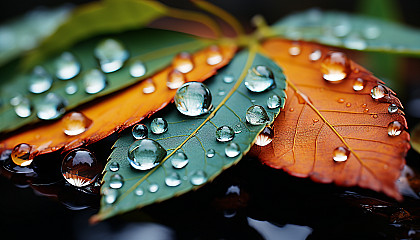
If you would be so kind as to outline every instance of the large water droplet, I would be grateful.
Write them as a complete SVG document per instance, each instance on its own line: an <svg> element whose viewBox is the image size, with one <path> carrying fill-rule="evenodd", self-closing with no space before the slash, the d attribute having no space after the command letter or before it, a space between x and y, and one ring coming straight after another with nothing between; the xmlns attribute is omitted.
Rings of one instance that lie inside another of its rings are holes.
<svg viewBox="0 0 420 240"><path fill-rule="evenodd" d="M159 185L156 183L150 183L148 187L148 191L151 193L154 193L158 191L159 189Z"/></svg>
<svg viewBox="0 0 420 240"><path fill-rule="evenodd" d="M72 53L68 52L63 52L58 59L56 59L55 63L56 73L56 77L59 79L63 80L67 80L72 78L79 74L80 70L80 64L76 59Z"/></svg>
<svg viewBox="0 0 420 240"><path fill-rule="evenodd" d="M182 86L185 82L185 75L181 72L175 69L171 71L170 71L167 78L167 87L170 89L177 89Z"/></svg>
<svg viewBox="0 0 420 240"><path fill-rule="evenodd" d="M389 123L388 128L388 135L391 136L396 136L400 135L404 128L402 124L401 123L397 121L392 121L394 122Z"/></svg>
<svg viewBox="0 0 420 240"><path fill-rule="evenodd" d="M326 55L322 62L321 67L321 71L323 74L323 78L328 81L331 82L338 82L344 79L347 75L350 69L349 61L348 61L347 57L344 53L338 52L331 52Z"/></svg>
<svg viewBox="0 0 420 240"><path fill-rule="evenodd" d="M381 34L381 30L378 26L374 25L368 25L364 28L363 33L364 37L367 39L374 39L378 38Z"/></svg>
<svg viewBox="0 0 420 240"><path fill-rule="evenodd" d="M138 61L134 61L130 66L129 71L131 76L134 77L141 77L145 75L146 73L146 67L142 61L136 60Z"/></svg>
<svg viewBox="0 0 420 240"><path fill-rule="evenodd" d="M136 188L134 192L136 196L143 196L144 192L143 188L139 186L139 187Z"/></svg>
<svg viewBox="0 0 420 240"><path fill-rule="evenodd" d="M347 160L349 156L350 152L347 148L343 147L337 147L333 152L333 160L337 162L343 162Z"/></svg>
<svg viewBox="0 0 420 240"><path fill-rule="evenodd" d="M225 152L226 156L230 157L231 158L238 156L240 153L240 149L239 145L233 142L231 142L227 144L225 148Z"/></svg>
<svg viewBox="0 0 420 240"><path fill-rule="evenodd" d="M266 124L270 119L265 109L261 106L257 105L252 105L254 106L249 107L246 112L246 119L249 124L254 125L259 125Z"/></svg>
<svg viewBox="0 0 420 240"><path fill-rule="evenodd" d="M67 84L66 82L65 89L66 94L71 95L75 94L78 90L78 87L76 83L74 82L68 82Z"/></svg>
<svg viewBox="0 0 420 240"><path fill-rule="evenodd" d="M216 65L223 61L223 56L218 46L214 45L212 46L210 46L206 51L207 58L206 61L208 65Z"/></svg>
<svg viewBox="0 0 420 240"><path fill-rule="evenodd" d="M227 74L223 76L223 82L229 84L233 82L235 80L233 75L231 74Z"/></svg>
<svg viewBox="0 0 420 240"><path fill-rule="evenodd" d="M272 71L268 67L259 65L254 67L250 70L245 78L245 85L250 91L255 92L262 92L268 89L274 85L274 76Z"/></svg>
<svg viewBox="0 0 420 240"><path fill-rule="evenodd" d="M24 143L23 143L16 145L13 149L11 155L12 160L16 165L25 167L26 166L30 165L32 163L33 159L31 155L31 151L32 147L28 144Z"/></svg>
<svg viewBox="0 0 420 240"><path fill-rule="evenodd" d="M97 69L89 69L91 70L86 71L83 77L83 81L85 90L86 93L91 94L95 94L101 91L106 87L107 83L106 77L105 76L102 72Z"/></svg>
<svg viewBox="0 0 420 240"><path fill-rule="evenodd" d="M109 169L111 172L115 172L119 170L119 164L116 162L111 162L109 165Z"/></svg>
<svg viewBox="0 0 420 240"><path fill-rule="evenodd" d="M267 99L267 106L269 109L273 109L277 108L281 106L282 100L278 95L275 94L271 96Z"/></svg>
<svg viewBox="0 0 420 240"><path fill-rule="evenodd" d="M136 141L130 145L128 152L128 161L132 167L138 170L147 170L151 169L155 167L163 160L167 153L165 149L157 142L151 139L142 139Z"/></svg>
<svg viewBox="0 0 420 240"><path fill-rule="evenodd" d="M274 137L274 132L272 128L268 126L266 126L263 130L257 137L255 143L255 144L259 146L265 146L272 142L272 141Z"/></svg>
<svg viewBox="0 0 420 240"><path fill-rule="evenodd" d="M359 91L363 90L365 85L365 81L361 78L356 78L354 81L353 86L353 90L355 91Z"/></svg>
<svg viewBox="0 0 420 240"><path fill-rule="evenodd" d="M220 126L216 131L216 137L217 141L222 142L226 142L230 141L234 138L235 134L234 130L231 127L227 126Z"/></svg>
<svg viewBox="0 0 420 240"><path fill-rule="evenodd" d="M54 93L48 93L36 106L38 118L44 120L49 120L56 119L62 116L65 112L65 108L67 104L64 98Z"/></svg>
<svg viewBox="0 0 420 240"><path fill-rule="evenodd" d="M152 78L149 78L144 81L143 93L148 94L153 93L156 89L156 87L154 83Z"/></svg>
<svg viewBox="0 0 420 240"><path fill-rule="evenodd" d="M129 56L129 52L125 49L121 42L114 39L105 39L98 44L95 49L94 52L95 57L98 59L100 65L103 72L108 73L116 71L120 69Z"/></svg>
<svg viewBox="0 0 420 240"><path fill-rule="evenodd" d="M123 177L119 174L113 174L110 178L109 183L109 187L115 189L120 189L124 184L124 182Z"/></svg>
<svg viewBox="0 0 420 240"><path fill-rule="evenodd" d="M215 155L215 150L214 149L210 149L208 150L207 151L207 155L205 155L209 158L213 158Z"/></svg>
<svg viewBox="0 0 420 240"><path fill-rule="evenodd" d="M168 129L168 124L166 120L162 118L156 118L154 119L153 119L150 125L151 132L155 134L161 134L167 131Z"/></svg>
<svg viewBox="0 0 420 240"><path fill-rule="evenodd" d="M174 68L182 73L187 73L191 71L194 67L194 64L192 58L190 54L186 52L182 52L175 56L175 57L172 63L172 64Z"/></svg>
<svg viewBox="0 0 420 240"><path fill-rule="evenodd" d="M385 87L381 85L378 85L373 88L372 87L371 93L371 97L374 99L380 99L384 97L385 97L385 96L388 92Z"/></svg>
<svg viewBox="0 0 420 240"><path fill-rule="evenodd" d="M84 132L89 128L93 121L86 117L83 113L77 112L70 112L63 117L62 120L64 127L64 133L69 136L73 136L78 135Z"/></svg>
<svg viewBox="0 0 420 240"><path fill-rule="evenodd" d="M180 151L175 153L171 156L171 163L174 168L180 169L184 167L188 164L189 161L187 155L183 152Z"/></svg>
<svg viewBox="0 0 420 240"><path fill-rule="evenodd" d="M185 115L190 116L198 116L207 113L212 106L212 96L210 91L207 86L199 82L189 82L182 85L177 91L174 98L175 104L179 112Z"/></svg>
<svg viewBox="0 0 420 240"><path fill-rule="evenodd" d="M29 117L32 113L32 106L30 100L26 98L19 98L19 100L15 106L14 104L14 109L16 114L20 117L24 118Z"/></svg>
<svg viewBox="0 0 420 240"><path fill-rule="evenodd" d="M52 78L44 68L40 66L36 66L33 71L32 74L29 79L29 91L32 93L42 93L46 91L51 87L53 80Z"/></svg>
<svg viewBox="0 0 420 240"><path fill-rule="evenodd" d="M143 124L136 124L132 129L132 134L135 139L144 139L148 137L148 128Z"/></svg>
<svg viewBox="0 0 420 240"><path fill-rule="evenodd" d="M175 187L180 185L181 183L181 178L178 173L173 172L171 173L165 177L165 184L170 187Z"/></svg>
<svg viewBox="0 0 420 240"><path fill-rule="evenodd" d="M68 182L72 185L78 187L83 187L88 185L94 182L100 173L102 169L100 165L95 157L89 150L85 149L74 149L67 154L64 158L62 163L61 170L62 174L66 180Z"/></svg>
<svg viewBox="0 0 420 240"><path fill-rule="evenodd" d="M392 114L392 113L396 113L398 110L398 106L395 104L390 104L388 108L388 112Z"/></svg>
<svg viewBox="0 0 420 240"><path fill-rule="evenodd" d="M118 190L110 188L105 187L102 192L104 197L104 200L106 204L111 204L115 203L119 195Z"/></svg>
<svg viewBox="0 0 420 240"><path fill-rule="evenodd" d="M317 49L318 50L314 50L309 56L310 61L315 61L319 60L322 56L322 54L321 50Z"/></svg>
<svg viewBox="0 0 420 240"><path fill-rule="evenodd" d="M196 186L204 184L207 180L207 174L202 170L196 170L191 174L190 179L191 184L195 185Z"/></svg>

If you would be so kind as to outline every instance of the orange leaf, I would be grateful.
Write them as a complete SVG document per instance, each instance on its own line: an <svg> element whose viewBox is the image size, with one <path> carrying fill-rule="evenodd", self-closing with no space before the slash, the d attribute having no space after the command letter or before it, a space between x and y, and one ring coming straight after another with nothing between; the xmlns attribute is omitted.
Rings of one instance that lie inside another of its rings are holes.
<svg viewBox="0 0 420 240"><path fill-rule="evenodd" d="M289 87L287 91L288 97L284 110L275 121L273 126L275 135L273 142L265 147L254 146L251 154L258 157L261 161L271 167L283 170L294 176L301 177L309 177L316 182L327 183L333 182L340 186L357 186L383 192L389 196L400 200L402 198L395 184L405 163L405 155L409 148L409 135L404 129L399 136L388 136L388 124L394 121L399 121L406 130L407 124L403 112L399 109L394 113L388 113L388 106L393 103L402 108L401 104L393 91L386 88L390 93L383 98L375 101L371 96L371 88L383 83L362 67L351 61L348 75L341 83L331 83L323 79L321 71L321 60L311 61L308 56L315 50L320 50L324 57L330 50L317 44L299 42L300 52L297 56L289 54L288 49L297 44L285 40L273 39L265 42L262 47L263 51L278 64L283 68L289 83ZM333 151L339 147L343 147L349 150L349 155L346 161L342 162L333 161ZM362 78L365 84L363 89L359 91L353 90L353 85L357 78Z"/></svg>
<svg viewBox="0 0 420 240"><path fill-rule="evenodd" d="M63 131L65 126L63 119L53 122L49 122L38 127L29 129L8 137L0 142L0 152L6 149L10 149L20 143L27 143L33 146L31 154L33 156L59 150L67 151L82 145L93 143L102 139L115 132L119 132L131 126L146 117L161 109L171 102L176 91L169 89L166 85L168 73L172 70L172 67L168 67L155 75L151 80L143 81L102 99L97 102L83 106L77 110L93 121L89 128L84 132L76 136L67 136ZM215 74L216 70L226 65L231 59L236 51L236 47L231 45L219 46L223 58L222 62L212 66L206 63L208 53L208 49L201 50L192 56L195 66L193 70L185 75L187 81L203 81L211 76ZM152 81L155 86L155 92L147 94L143 92L144 88L151 84Z"/></svg>

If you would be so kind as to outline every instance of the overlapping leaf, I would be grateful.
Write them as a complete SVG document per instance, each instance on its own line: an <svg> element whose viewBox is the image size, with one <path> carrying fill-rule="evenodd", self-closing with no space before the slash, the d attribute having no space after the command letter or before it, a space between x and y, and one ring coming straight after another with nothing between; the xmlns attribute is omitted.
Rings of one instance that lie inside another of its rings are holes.
<svg viewBox="0 0 420 240"><path fill-rule="evenodd" d="M324 12L312 9L301 13L293 14L274 24L271 34L284 37L295 40L301 40L312 41L328 45L358 50L383 52L407 54L420 55L420 47L418 43L420 40L420 33L418 30L399 24L387 21L364 16L351 15L346 13L336 12Z"/></svg>
<svg viewBox="0 0 420 240"><path fill-rule="evenodd" d="M245 114L248 108L254 104L264 106L272 122L281 109L268 109L266 105L268 97L274 94L281 96L284 105L285 95L284 90L286 86L285 79L281 69L274 62L252 51L246 51L237 55L230 65L213 78L209 79L206 83L212 93L214 110L210 114L198 117L188 117L179 113L174 106L153 116L160 116L168 121L168 131L158 136L149 131L149 138L158 141L167 151L167 155L158 166L148 171L140 171L132 169L127 159L128 148L134 141L132 134L128 131L118 140L106 166L102 189L104 193L110 185L110 178L115 174L120 174L124 179L124 185L118 190L119 196L114 204L107 204L105 200L106 196L102 198L100 211L91 221L99 221L152 203L161 201L197 188L199 184L192 184L192 179L198 171L202 171L206 179L203 183L214 178L223 170L236 163L250 149L251 145L259 133L264 128L265 124L256 126L248 124L245 119ZM255 93L248 90L242 81L250 67L257 65L263 65L268 67L274 72L276 88L260 93ZM240 146L240 152L237 156L229 157L225 154L225 149L228 143L216 141L216 129L225 125L230 126L237 132L232 141ZM183 169L175 169L171 164L171 156L177 152L184 152L190 161ZM178 175L181 182L179 186L171 187L165 184L165 178L174 173ZM119 163L120 169L116 172L109 171L110 163ZM222 80L227 75L232 75L236 82L228 84ZM148 190L152 184L157 184L158 189L155 193ZM141 196L135 195L139 188L144 192ZM208 155L212 148L215 152L214 156ZM151 119L144 123L150 128Z"/></svg>
<svg viewBox="0 0 420 240"><path fill-rule="evenodd" d="M149 83L149 81L143 81L129 87L106 98L103 98L93 104L83 106L77 110L93 121L92 125L84 132L76 136L68 136L64 134L65 123L61 120L50 122L47 124L12 135L0 142L0 152L6 149L10 149L22 142L32 145L33 156L61 149L68 150L77 147L81 145L95 142L111 134L116 131L120 131L132 125L147 116L162 108L171 101L176 91L171 89L166 86L168 74L172 69L172 67L168 67L152 77L156 90L152 93L144 93L143 90ZM232 45L219 46L223 60L215 65L208 65L206 62L208 55L208 48L204 49L193 54L192 59L196 65L201 67L196 67L190 72L186 74L186 81L202 81L213 75L217 69L227 64L234 54L236 47ZM124 76L129 79L128 70L122 69L115 73L115 77L120 76L117 80L124 82L121 78ZM162 49L157 53L150 52L152 58L160 54L169 54L169 49ZM165 57L164 63L170 61L170 57ZM11 123L6 121L1 124ZM158 61L163 61L159 57ZM148 62L144 63L148 66Z"/></svg>
<svg viewBox="0 0 420 240"><path fill-rule="evenodd" d="M325 183L333 182L341 186L357 186L383 192L391 197L402 199L395 184L405 163L404 157L409 147L409 134L403 130L399 136L388 136L388 124L394 121L399 121L403 127L407 127L402 107L392 90L387 89L388 93L385 97L379 100L374 100L370 93L372 88L384 83L355 63L351 61L351 73L340 83L333 84L324 80L320 69L322 60L312 61L308 57L314 50L320 50L323 57L328 53L328 49L319 45L302 42L299 46L301 50L299 56L293 56L284 50L296 45L289 41L275 39L264 42L263 49L277 63L283 67L291 87L287 91L289 97L284 110L274 123L275 137L271 145L262 148L257 146L253 148L252 154L259 157L262 162L274 168L282 169L292 175L300 177L309 177L315 181ZM346 162L334 162L333 153L337 147L347 148L350 152ZM365 84L363 89L358 91L353 90L354 81L358 78L362 79ZM400 108L395 112L389 113L388 108L392 102Z"/></svg>

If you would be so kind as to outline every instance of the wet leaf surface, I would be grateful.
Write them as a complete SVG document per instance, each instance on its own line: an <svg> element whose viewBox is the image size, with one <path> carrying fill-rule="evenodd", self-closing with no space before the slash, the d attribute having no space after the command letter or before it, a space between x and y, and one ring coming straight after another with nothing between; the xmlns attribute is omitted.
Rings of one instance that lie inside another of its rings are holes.
<svg viewBox="0 0 420 240"><path fill-rule="evenodd" d="M321 70L322 60L311 61L308 56L315 50L320 50L324 58L330 50L317 44L302 43L298 44L301 50L299 55L295 56L290 55L285 49L289 49L294 44L288 41L273 39L264 43L263 48L268 56L274 59L284 70L290 86L287 91L288 99L284 110L275 121L273 126L275 134L272 144L262 147L255 146L252 151L252 155L257 156L265 164L274 168L282 169L292 175L299 177L310 177L313 181L325 183L334 183L340 186L357 186L383 192L387 195L401 200L401 196L395 184L405 163L405 156L409 147L409 134L404 130L407 126L402 107L392 90L385 87L382 82L353 61L348 67L348 76L338 83L332 83L324 79ZM386 94L382 98L372 99L371 90L378 85L384 86ZM397 134L391 136L394 132L389 130L389 124L397 120L402 125ZM388 109L392 103L400 108L392 108L391 114ZM359 89L359 79L363 80L363 88ZM356 91L352 88L356 85Z"/></svg>
<svg viewBox="0 0 420 240"><path fill-rule="evenodd" d="M168 67L152 77L151 80L142 81L121 91L76 109L76 111L81 113L92 121L84 133L73 136L68 136L63 132L67 125L66 121L62 119L44 124L7 136L0 144L0 151L13 148L17 144L24 142L33 146L33 156L59 150L66 151L79 146L95 142L108 136L114 132L119 132L165 106L171 101L176 91L167 87L167 79L172 67ZM237 47L230 45L220 46L220 50L223 58L220 63L213 65L206 64L208 49L204 49L192 54L193 61L201 68L195 68L190 72L186 74L186 81L202 81L215 73L217 69L223 66L229 62ZM145 93L143 89L151 84L155 87L154 92L150 93ZM128 70L123 71L128 75ZM167 60L169 64L170 58Z"/></svg>
<svg viewBox="0 0 420 240"><path fill-rule="evenodd" d="M105 174L103 178L101 208L98 214L92 218L93 223L119 214L176 196L197 188L214 178L224 170L239 161L245 153L247 153L258 134L276 117L284 103L285 97L284 90L286 86L285 79L281 69L274 62L252 51L239 53L230 64L214 77L205 82L212 94L214 110L209 114L196 117L183 116L173 105L158 113L143 123L151 130L153 126L153 119L160 116L168 122L168 130L161 134L153 134L150 130L147 137L156 141L167 151L167 155L156 161L157 166L149 170L137 170L130 166L128 159L130 145L135 143L131 132L125 132L115 145L114 150L105 169ZM271 69L274 76L276 88L270 88L262 92L251 92L244 84L254 72L260 70L255 66L263 66ZM268 114L267 122L259 125L252 125L248 123L245 117L248 107L262 105ZM120 174L124 180L123 186L117 189L119 198L113 203L107 202L108 191L116 174ZM235 132L233 139L222 142L217 140L216 129L224 126L230 126ZM274 94L281 96L282 102L277 108L269 109L267 105L267 99ZM181 167L175 166L173 162L179 152L188 158L188 164ZM186 96L185 100L186 108L193 107L193 99ZM116 161L120 169L114 172L109 169ZM228 151L230 144L236 144L240 149ZM225 76L233 77L233 82L226 83ZM167 182L173 178L175 177L175 182ZM143 151L149 151L145 147ZM138 155L139 158L144 155Z"/></svg>

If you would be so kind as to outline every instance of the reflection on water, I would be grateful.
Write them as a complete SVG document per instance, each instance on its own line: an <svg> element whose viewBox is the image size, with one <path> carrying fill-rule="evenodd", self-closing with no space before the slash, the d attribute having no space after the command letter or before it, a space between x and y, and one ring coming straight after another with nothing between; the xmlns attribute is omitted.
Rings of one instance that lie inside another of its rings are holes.
<svg viewBox="0 0 420 240"><path fill-rule="evenodd" d="M292 240L304 240L312 233L313 229L307 226L302 226L291 224L287 224L281 227L275 225L269 222L265 221L259 221L248 217L247 219L250 226L254 228L267 240L285 239Z"/></svg>

